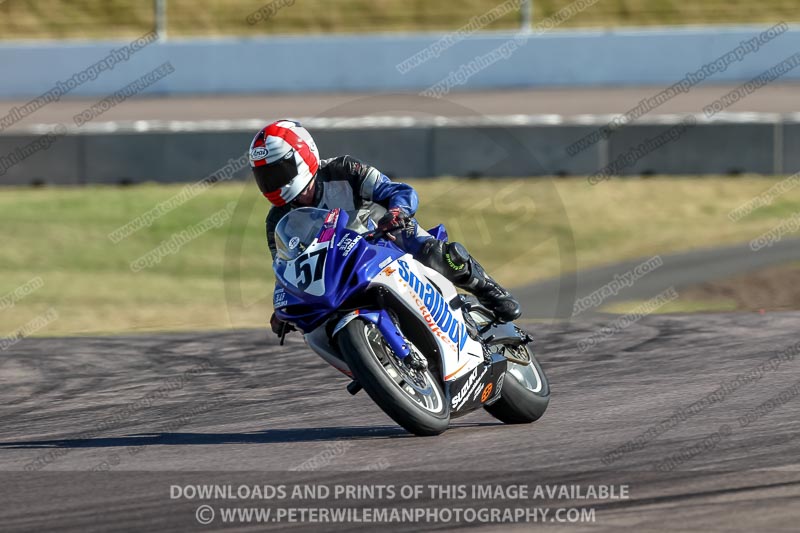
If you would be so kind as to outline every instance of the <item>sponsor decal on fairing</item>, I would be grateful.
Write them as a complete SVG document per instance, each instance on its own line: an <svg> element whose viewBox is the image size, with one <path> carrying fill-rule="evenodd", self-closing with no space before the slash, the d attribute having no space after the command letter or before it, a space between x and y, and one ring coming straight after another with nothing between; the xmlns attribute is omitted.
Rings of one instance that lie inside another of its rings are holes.
<svg viewBox="0 0 800 533"><path fill-rule="evenodd" d="M480 376L477 374L479 367L476 367L465 384L457 394L453 396L451 405L455 409L460 408L466 401L475 388L481 383L481 380L488 370L488 367L484 367L484 369Z"/></svg>
<svg viewBox="0 0 800 533"><path fill-rule="evenodd" d="M429 312L426 321L431 321L455 344L459 351L464 349L468 336L468 331L465 325L459 322L453 315L448 304L440 293L429 283L419 278L410 270L407 262L399 259L399 275L421 299Z"/></svg>
<svg viewBox="0 0 800 533"><path fill-rule="evenodd" d="M342 253L343 257L347 257L357 243L361 240L362 236L360 234L354 238L347 236L340 241L338 248Z"/></svg>
<svg viewBox="0 0 800 533"><path fill-rule="evenodd" d="M287 305L285 290L283 287L277 287L274 292L273 301L273 307L278 308L283 307Z"/></svg>

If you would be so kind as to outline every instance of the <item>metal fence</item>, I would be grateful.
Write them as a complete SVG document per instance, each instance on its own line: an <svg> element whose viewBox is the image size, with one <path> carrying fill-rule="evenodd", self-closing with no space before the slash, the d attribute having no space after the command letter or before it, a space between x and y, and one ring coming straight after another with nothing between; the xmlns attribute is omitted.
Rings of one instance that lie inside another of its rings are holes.
<svg viewBox="0 0 800 533"><path fill-rule="evenodd" d="M797 20L800 16L797 0L705 0L694 2L678 2L663 0L462 0L456 2L435 2L416 0L53 0L46 1L0 0L0 39L85 38L95 39L134 36L157 27L166 36L198 36L382 32L465 30L469 32L508 29L526 28L567 8L589 6L563 25L569 27L604 27L650 25L757 23Z"/></svg>

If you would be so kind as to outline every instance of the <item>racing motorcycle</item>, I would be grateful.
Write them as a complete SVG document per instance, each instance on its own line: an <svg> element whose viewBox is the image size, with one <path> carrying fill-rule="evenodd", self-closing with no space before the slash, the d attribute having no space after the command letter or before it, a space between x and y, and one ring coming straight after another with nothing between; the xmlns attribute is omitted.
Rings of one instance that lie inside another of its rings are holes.
<svg viewBox="0 0 800 533"><path fill-rule="evenodd" d="M455 286L439 273L419 263L380 232L359 220L358 213L351 215L339 209L328 210L306 207L293 210L278 222L275 233L277 253L273 266L278 283L274 295L275 315L299 329L311 349L352 380L346 389L355 396L362 388L385 413L406 430L420 436L441 434L448 428L451 419L482 408L504 423L530 423L541 417L548 406L550 393L548 381L532 350L532 338L513 323L501 323L473 297L457 293ZM441 224L429 231L435 238L447 241L446 229Z"/></svg>

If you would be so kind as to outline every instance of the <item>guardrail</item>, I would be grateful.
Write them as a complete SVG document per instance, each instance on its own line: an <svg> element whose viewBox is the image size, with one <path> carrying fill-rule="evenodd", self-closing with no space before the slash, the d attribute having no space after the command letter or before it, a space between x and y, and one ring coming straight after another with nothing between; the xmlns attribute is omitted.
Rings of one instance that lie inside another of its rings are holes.
<svg viewBox="0 0 800 533"><path fill-rule="evenodd" d="M311 130L324 157L350 153L393 176L407 177L464 176L510 176L587 175L595 184L616 175L667 174L785 174L800 171L800 114L719 113L709 119L702 115L654 115L615 129L586 149L571 154L567 147L609 123L615 115L601 115L567 118L554 115L538 116L443 118L418 119L409 117L329 118L299 119ZM79 129L40 125L10 134L0 134L0 185L168 182L194 181L224 170L225 179L246 179L250 174L244 152L255 132L264 125L259 119L249 121L90 123Z"/></svg>

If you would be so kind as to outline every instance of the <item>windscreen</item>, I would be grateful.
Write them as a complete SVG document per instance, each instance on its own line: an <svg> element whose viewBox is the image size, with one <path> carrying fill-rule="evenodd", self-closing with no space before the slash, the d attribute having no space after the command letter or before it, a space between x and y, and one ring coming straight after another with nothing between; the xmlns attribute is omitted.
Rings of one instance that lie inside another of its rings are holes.
<svg viewBox="0 0 800 533"><path fill-rule="evenodd" d="M303 207L291 211L278 222L275 232L277 255L278 259L293 260L305 250L315 238L321 228L328 213L326 210L308 207Z"/></svg>

